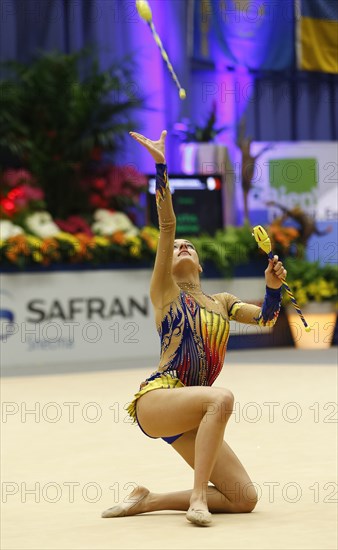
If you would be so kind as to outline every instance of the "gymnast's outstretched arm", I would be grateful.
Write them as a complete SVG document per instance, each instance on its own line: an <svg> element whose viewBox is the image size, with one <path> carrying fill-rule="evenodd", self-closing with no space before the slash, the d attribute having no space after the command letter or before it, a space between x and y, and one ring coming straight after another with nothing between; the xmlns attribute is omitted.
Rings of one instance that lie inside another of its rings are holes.
<svg viewBox="0 0 338 550"><path fill-rule="evenodd" d="M282 283L281 279L285 278L287 272L276 255L273 260L269 260L269 263L265 273L266 290L264 300L261 308L252 304L244 303L236 297L226 293L222 294L222 298L224 302L229 315L230 320L234 320L238 322L249 324L257 324L261 326L272 326L276 323L279 313L281 305L281 289Z"/></svg>
<svg viewBox="0 0 338 550"><path fill-rule="evenodd" d="M156 164L156 199L159 222L160 234L150 288L150 296L155 309L161 309L167 304L177 297L180 291L172 276L172 263L176 225L176 219L172 203L171 193L169 187L165 156L165 139L168 132L162 131L160 139L156 141L151 140L140 134L133 132L129 133L133 138L147 149L153 158Z"/></svg>

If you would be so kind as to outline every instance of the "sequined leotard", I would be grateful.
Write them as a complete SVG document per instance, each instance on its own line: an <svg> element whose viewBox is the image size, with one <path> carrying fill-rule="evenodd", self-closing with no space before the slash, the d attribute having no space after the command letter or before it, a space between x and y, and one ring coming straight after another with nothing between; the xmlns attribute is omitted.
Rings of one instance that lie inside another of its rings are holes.
<svg viewBox="0 0 338 550"><path fill-rule="evenodd" d="M160 232L159 242L151 284L151 297L154 305L156 322L161 344L161 354L158 368L141 385L140 390L128 408L129 414L136 420L136 401L143 394L151 390L161 388L172 388L186 386L211 386L214 382L222 369L229 335L229 320L234 320L240 322L271 326L276 322L280 307L281 290L266 289L266 294L262 308L251 304L244 303L236 297L226 292L208 296L200 290L188 292L182 290L174 281L172 275L172 263L175 235L175 216L173 211L165 165L157 165L157 196Z"/></svg>
<svg viewBox="0 0 338 550"><path fill-rule="evenodd" d="M211 386L222 369L229 332L229 322L218 312L208 311L205 307L201 307L191 295L185 292L181 291L177 301L170 305L169 310L162 321L160 329L161 353L162 370L178 378L185 385ZM175 345L173 351L167 355L167 350L175 339Z"/></svg>

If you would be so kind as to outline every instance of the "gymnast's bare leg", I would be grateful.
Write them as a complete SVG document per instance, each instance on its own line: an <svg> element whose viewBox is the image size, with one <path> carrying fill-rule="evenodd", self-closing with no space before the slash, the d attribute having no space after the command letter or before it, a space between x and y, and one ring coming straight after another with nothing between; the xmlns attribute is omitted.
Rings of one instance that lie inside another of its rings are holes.
<svg viewBox="0 0 338 550"><path fill-rule="evenodd" d="M228 445L223 440L224 430L232 411L233 399L231 392L220 388L190 387L171 390L152 391L139 398L137 409L139 421L146 433L154 437L164 434L186 432L171 445L195 471L193 489L165 494L153 494L143 487L136 488L121 507L114 507L104 513L104 517L113 517L117 515L132 515L161 510L190 510L201 526L210 522L208 511L212 513L238 512L251 512L257 503L257 495L252 483L243 466ZM209 480L213 485L209 485Z"/></svg>
<svg viewBox="0 0 338 550"><path fill-rule="evenodd" d="M250 512L255 508L257 501L257 493L245 469L227 443L223 441L210 477L211 485L205 486L203 492L206 496L207 506L211 513L245 513ZM193 496L193 490L188 490L159 494L151 492L144 487L137 487L129 496L122 505L107 510L103 513L103 517L114 517L122 515L128 516L163 510L172 510L187 511L191 504ZM181 455L190 466L194 469L196 429L184 434L171 445Z"/></svg>

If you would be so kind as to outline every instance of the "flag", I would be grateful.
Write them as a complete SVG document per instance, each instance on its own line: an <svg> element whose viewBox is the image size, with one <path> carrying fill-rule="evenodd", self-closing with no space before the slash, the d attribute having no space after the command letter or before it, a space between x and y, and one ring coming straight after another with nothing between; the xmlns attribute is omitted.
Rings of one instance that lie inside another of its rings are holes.
<svg viewBox="0 0 338 550"><path fill-rule="evenodd" d="M329 73L338 73L338 0L298 0L297 35L297 54L298 68L302 70L313 71L317 71Z"/></svg>
<svg viewBox="0 0 338 550"><path fill-rule="evenodd" d="M210 0L204 4L204 14L210 12L214 45L213 55L215 59L220 58L226 63L244 67L249 69L278 70L288 69L292 65L294 57L294 35L293 31L294 19L294 0Z"/></svg>

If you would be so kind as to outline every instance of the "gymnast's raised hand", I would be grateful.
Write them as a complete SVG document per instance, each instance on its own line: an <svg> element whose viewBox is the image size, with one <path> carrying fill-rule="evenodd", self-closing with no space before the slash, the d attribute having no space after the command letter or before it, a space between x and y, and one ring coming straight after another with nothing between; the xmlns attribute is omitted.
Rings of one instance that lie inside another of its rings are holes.
<svg viewBox="0 0 338 550"><path fill-rule="evenodd" d="M135 139L135 140L146 148L154 159L155 163L159 163L164 164L165 162L165 140L167 135L167 131L163 130L159 139L160 140L154 141L147 138L141 134L134 132L130 132L131 137Z"/></svg>

